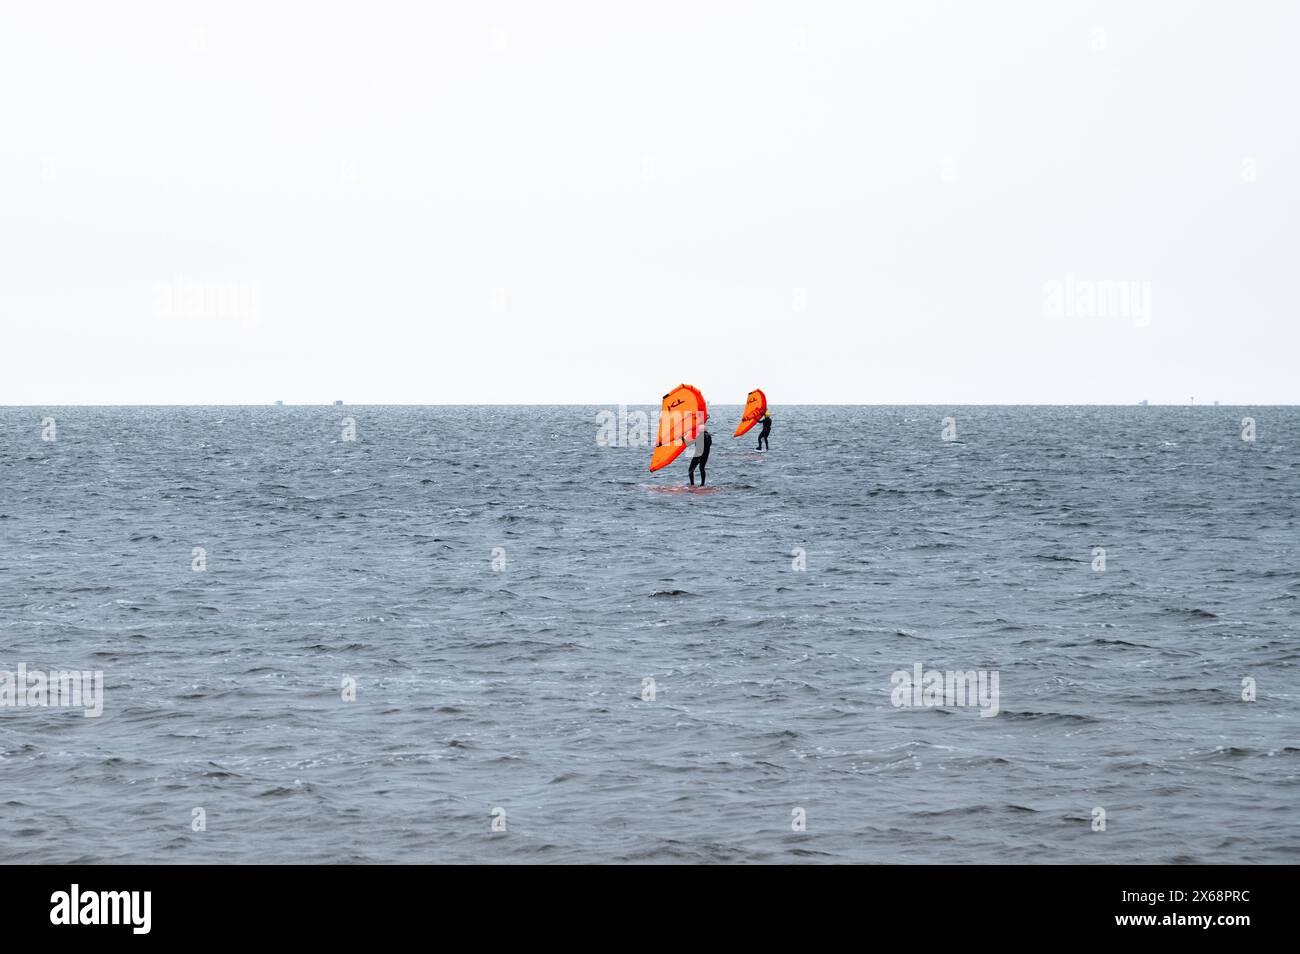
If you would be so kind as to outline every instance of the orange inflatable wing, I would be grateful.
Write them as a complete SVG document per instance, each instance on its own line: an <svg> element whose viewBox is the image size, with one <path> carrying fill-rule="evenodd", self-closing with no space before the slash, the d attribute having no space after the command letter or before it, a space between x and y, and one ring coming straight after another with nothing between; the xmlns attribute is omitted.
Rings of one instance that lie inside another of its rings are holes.
<svg viewBox="0 0 1300 954"><path fill-rule="evenodd" d="M743 435L760 421L767 409L767 401L763 391L757 389L749 393L742 419L732 437L737 437Z"/></svg>
<svg viewBox="0 0 1300 954"><path fill-rule="evenodd" d="M693 442L707 420L707 407L703 396L698 389L690 385L682 384L663 396L657 441L650 464L650 471L654 472L668 465L680 455L689 443Z"/></svg>

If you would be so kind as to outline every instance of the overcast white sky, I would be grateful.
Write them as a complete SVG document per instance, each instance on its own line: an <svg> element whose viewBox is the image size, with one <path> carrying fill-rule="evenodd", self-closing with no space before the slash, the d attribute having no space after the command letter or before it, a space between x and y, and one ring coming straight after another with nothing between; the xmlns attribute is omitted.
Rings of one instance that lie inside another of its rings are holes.
<svg viewBox="0 0 1300 954"><path fill-rule="evenodd" d="M5 3L0 18L0 404L530 402L652 403L680 381L698 385L713 403L740 403L753 386L780 403L1203 403L1300 403L1297 316L1300 4L1259 2L715 3ZM1052 316L1045 283L1134 282L1150 290L1150 312L1126 318Z"/></svg>

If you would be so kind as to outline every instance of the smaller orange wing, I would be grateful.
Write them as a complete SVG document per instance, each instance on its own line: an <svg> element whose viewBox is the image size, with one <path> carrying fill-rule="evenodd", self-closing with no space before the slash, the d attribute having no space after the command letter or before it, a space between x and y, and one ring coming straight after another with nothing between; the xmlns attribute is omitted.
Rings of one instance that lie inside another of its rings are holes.
<svg viewBox="0 0 1300 954"><path fill-rule="evenodd" d="M763 391L757 389L749 393L744 413L733 437L741 436L753 427L763 417L767 409L767 401Z"/></svg>

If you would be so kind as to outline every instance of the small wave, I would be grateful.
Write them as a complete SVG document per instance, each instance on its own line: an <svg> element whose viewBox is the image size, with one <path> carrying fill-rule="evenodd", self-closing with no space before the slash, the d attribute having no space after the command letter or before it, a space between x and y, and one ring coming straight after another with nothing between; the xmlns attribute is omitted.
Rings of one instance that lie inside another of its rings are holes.
<svg viewBox="0 0 1300 954"><path fill-rule="evenodd" d="M1164 611L1167 613L1184 616L1197 619L1219 619L1217 614L1195 607L1169 607Z"/></svg>
<svg viewBox="0 0 1300 954"><path fill-rule="evenodd" d="M970 805L947 809L916 811L909 813L915 817L931 818L979 816L1001 813L1038 813L1040 810L1009 803L1001 806L985 805Z"/></svg>
<svg viewBox="0 0 1300 954"><path fill-rule="evenodd" d="M1248 757L1259 754L1256 750L1244 747L1234 746L1217 746L1212 750L1196 754L1196 759L1204 761L1215 761Z"/></svg>
<svg viewBox="0 0 1300 954"><path fill-rule="evenodd" d="M1109 639L1101 637L1097 637L1085 642L1079 642L1062 644L1064 648L1077 648L1087 646L1105 646L1110 645L1134 648L1151 649L1152 647L1120 639Z"/></svg>
<svg viewBox="0 0 1300 954"><path fill-rule="evenodd" d="M261 798L276 797L282 797L297 794L304 790L300 787L277 786L260 793L255 797Z"/></svg>
<svg viewBox="0 0 1300 954"><path fill-rule="evenodd" d="M1091 716L1073 713L1009 711L1005 709L999 712L997 718L1015 721L1027 721L1040 722L1044 724L1072 724L1076 725L1099 724L1101 720Z"/></svg>

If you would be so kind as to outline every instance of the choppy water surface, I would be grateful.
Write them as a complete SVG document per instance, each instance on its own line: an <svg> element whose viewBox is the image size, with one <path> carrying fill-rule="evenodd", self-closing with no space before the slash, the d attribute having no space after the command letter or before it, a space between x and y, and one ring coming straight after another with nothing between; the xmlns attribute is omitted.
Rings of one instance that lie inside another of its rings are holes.
<svg viewBox="0 0 1300 954"><path fill-rule="evenodd" d="M65 709L0 707L0 853L12 860L115 862L532 862L681 861L1296 862L1300 857L1296 668L1300 655L1300 410L1292 408L777 408L770 454L729 436L740 408L715 407L709 493L663 492L685 482L685 459L651 477L646 447L598 447L595 407L0 408L0 667L103 670L106 696L100 719ZM890 673L915 667L998 672L999 714L955 706L895 708ZM1257 440L1241 440L1241 417L1257 419ZM342 417L356 418L356 442L342 440ZM956 417L957 440L940 439L945 416ZM56 418L56 440L42 441L42 417ZM1257 701L1242 702L1243 678L1255 679ZM207 831L191 831L195 808L205 810ZM194 571L194 547L205 548L207 570ZM344 678L356 680L356 701L343 701ZM807 832L792 831L795 809L806 812ZM1094 809L1106 810L1106 831L1093 831ZM489 831L498 806L508 831Z"/></svg>

